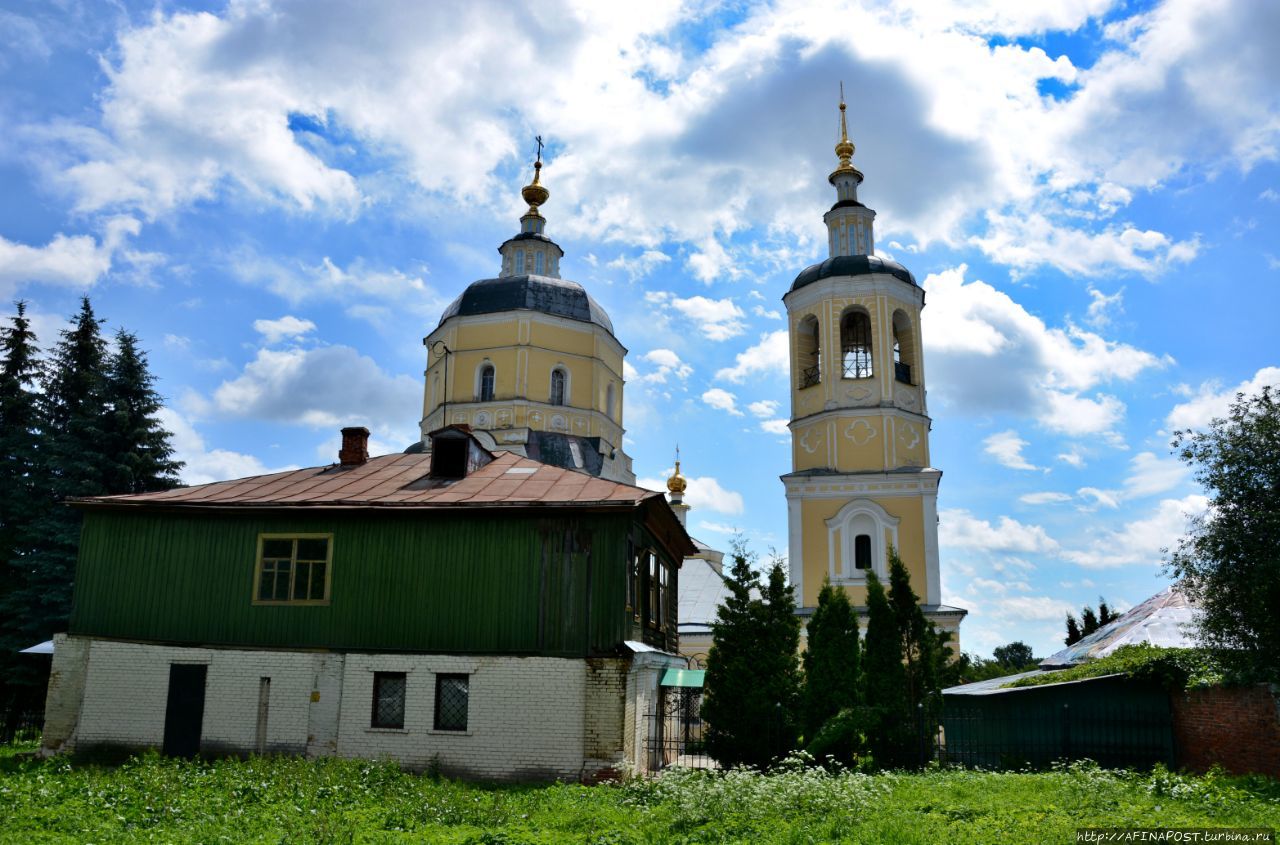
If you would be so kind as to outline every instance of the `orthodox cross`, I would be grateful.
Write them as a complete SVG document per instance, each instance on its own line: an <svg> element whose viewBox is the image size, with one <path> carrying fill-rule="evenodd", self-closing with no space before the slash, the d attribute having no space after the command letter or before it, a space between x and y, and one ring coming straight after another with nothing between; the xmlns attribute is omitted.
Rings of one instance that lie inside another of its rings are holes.
<svg viewBox="0 0 1280 845"><path fill-rule="evenodd" d="M541 135L537 135L535 138L537 146L537 160L540 161L541 157L541 153L544 145Z"/></svg>

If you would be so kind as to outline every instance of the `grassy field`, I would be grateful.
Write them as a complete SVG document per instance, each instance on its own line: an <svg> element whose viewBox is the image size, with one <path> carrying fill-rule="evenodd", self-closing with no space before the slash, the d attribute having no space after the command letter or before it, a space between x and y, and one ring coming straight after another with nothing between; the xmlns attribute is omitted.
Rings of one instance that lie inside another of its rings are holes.
<svg viewBox="0 0 1280 845"><path fill-rule="evenodd" d="M1104 771L1083 763L1043 773L997 773L950 770L867 775L796 768L770 774L673 772L655 780L600 787L565 785L486 787L406 774L389 764L342 760L255 759L184 763L149 754L114 768L27 759L10 749L0 754L0 843L206 842L211 843L597 843L949 843L1068 843L1078 826L1217 827L1227 826L1280 828L1280 783L1268 780Z"/></svg>

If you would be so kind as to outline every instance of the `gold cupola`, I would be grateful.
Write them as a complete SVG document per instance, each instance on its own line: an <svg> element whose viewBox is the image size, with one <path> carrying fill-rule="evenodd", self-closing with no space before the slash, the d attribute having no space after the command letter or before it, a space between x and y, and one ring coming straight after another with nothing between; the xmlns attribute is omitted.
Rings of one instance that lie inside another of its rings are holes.
<svg viewBox="0 0 1280 845"><path fill-rule="evenodd" d="M839 110L840 114L839 122L840 130L840 138L834 148L835 152L839 159L838 167L829 175L829 181L834 185L838 185L838 178L844 176L852 177L857 183L861 183L864 175L852 165L851 159L855 151L855 146L848 137L846 113L846 105L843 93L843 86L841 82Z"/></svg>
<svg viewBox="0 0 1280 845"><path fill-rule="evenodd" d="M675 496L679 496L683 494L687 487L687 481L680 471L680 461L677 459L675 463L675 469L673 473L667 481L667 488L669 492Z"/></svg>

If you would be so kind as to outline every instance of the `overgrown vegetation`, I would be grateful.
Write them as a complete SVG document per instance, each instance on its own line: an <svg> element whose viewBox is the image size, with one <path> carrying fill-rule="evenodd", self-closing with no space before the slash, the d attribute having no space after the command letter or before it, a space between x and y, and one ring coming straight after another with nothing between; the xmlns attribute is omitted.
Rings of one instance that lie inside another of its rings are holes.
<svg viewBox="0 0 1280 845"><path fill-rule="evenodd" d="M1280 616L1274 611L1280 604L1280 394L1265 386L1256 396L1238 394L1226 417L1214 419L1206 431L1176 431L1172 446L1179 458L1194 468L1195 478L1211 495L1207 512L1193 520L1190 531L1171 555L1169 567L1201 609L1198 619L1198 642L1238 669L1255 672L1269 680L1280 681Z"/></svg>
<svg viewBox="0 0 1280 845"><path fill-rule="evenodd" d="M568 785L497 787L465 784L404 773L391 764L364 761L273 758L190 763L147 754L114 769L55 760L19 760L0 751L0 843L234 842L239 843L453 843L459 845L579 843L598 845L732 842L775 843L915 843L1072 842L1078 826L1200 827L1280 827L1280 784L1269 779L1178 775L1161 769L1141 774L1103 770L1084 762L1045 772L1002 773L950 770L865 774L816 768L795 759L767 774L741 768L725 773L673 770L657 778L599 787Z"/></svg>
<svg viewBox="0 0 1280 845"><path fill-rule="evenodd" d="M1020 679L1005 685L1011 688L1052 684L1118 674L1133 678L1153 680L1172 690L1220 685L1229 680L1247 680L1240 677L1229 677L1223 666L1213 654L1204 650L1187 648L1163 648L1144 643L1121 646L1109 655L1077 665L1068 669Z"/></svg>

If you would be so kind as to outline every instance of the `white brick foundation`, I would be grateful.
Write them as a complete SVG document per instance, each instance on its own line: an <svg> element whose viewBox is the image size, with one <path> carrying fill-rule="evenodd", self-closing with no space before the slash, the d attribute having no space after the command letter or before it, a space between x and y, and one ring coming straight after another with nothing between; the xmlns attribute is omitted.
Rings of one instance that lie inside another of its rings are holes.
<svg viewBox="0 0 1280 845"><path fill-rule="evenodd" d="M391 759L412 770L437 767L446 775L495 780L589 780L630 767L643 770L645 718L662 666L672 661L670 655L642 654L633 659L337 653L175 647L58 635L46 711L45 753L84 750L97 746L158 747L163 744L170 667L174 662L207 664L201 751L214 754L278 753ZM435 678L440 672L469 675L468 729L464 732L434 731ZM371 729L373 677L377 671L404 672L407 678L405 728ZM270 678L266 711L259 708L263 678Z"/></svg>

